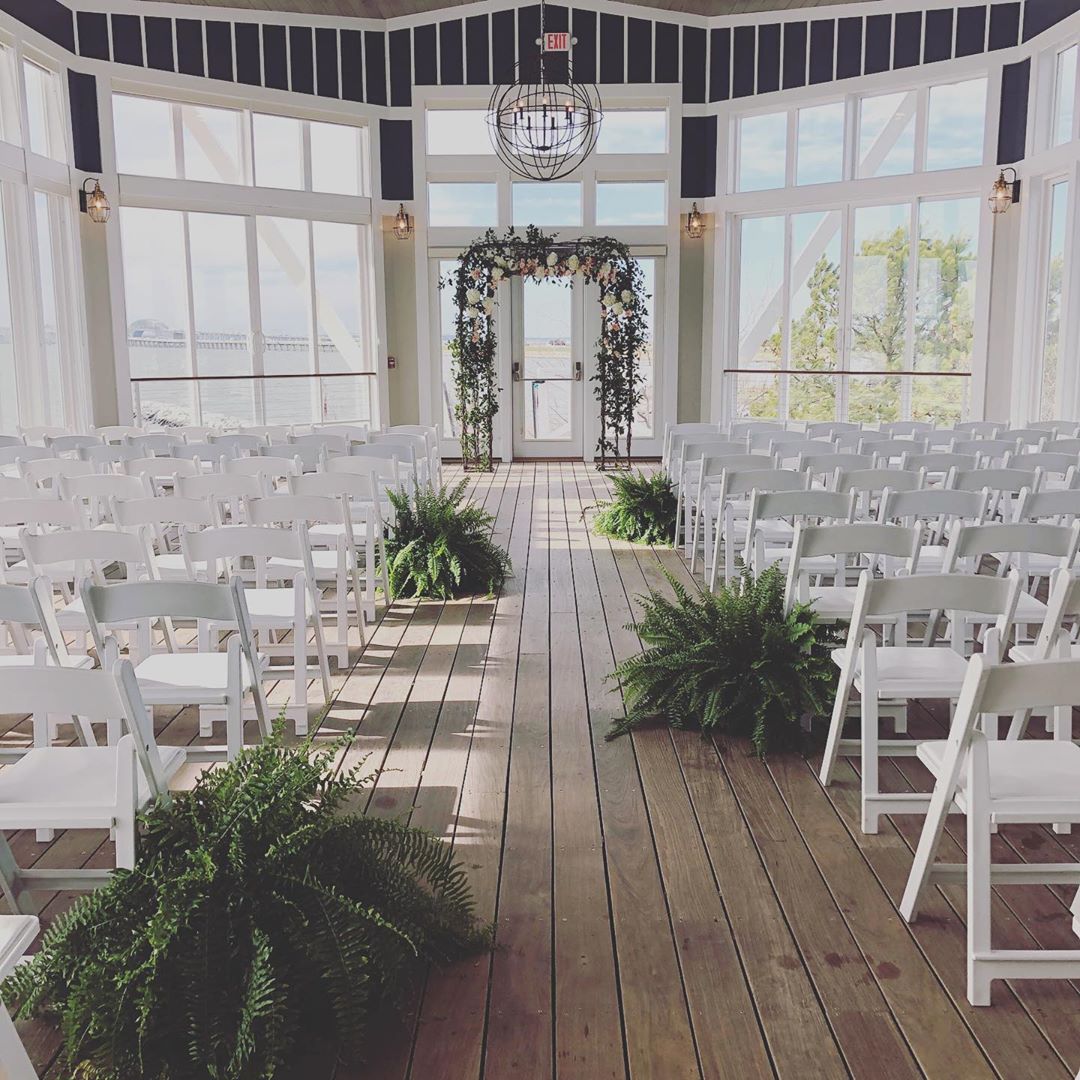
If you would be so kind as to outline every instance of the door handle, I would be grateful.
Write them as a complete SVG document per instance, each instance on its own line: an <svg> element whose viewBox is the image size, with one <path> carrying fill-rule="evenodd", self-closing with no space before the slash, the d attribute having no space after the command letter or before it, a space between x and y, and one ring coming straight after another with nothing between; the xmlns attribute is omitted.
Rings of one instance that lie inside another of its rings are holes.
<svg viewBox="0 0 1080 1080"><path fill-rule="evenodd" d="M579 361L574 364L574 381L580 381L583 379L583 367L582 362Z"/></svg>
<svg viewBox="0 0 1080 1080"><path fill-rule="evenodd" d="M522 376L521 371L521 366L519 362L514 362L512 365L512 377L514 381L521 381Z"/></svg>

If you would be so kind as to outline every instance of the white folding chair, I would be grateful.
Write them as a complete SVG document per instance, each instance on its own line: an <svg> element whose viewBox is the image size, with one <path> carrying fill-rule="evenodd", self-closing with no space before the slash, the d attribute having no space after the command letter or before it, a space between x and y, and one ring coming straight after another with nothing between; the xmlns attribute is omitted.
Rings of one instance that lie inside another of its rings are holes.
<svg viewBox="0 0 1080 1080"><path fill-rule="evenodd" d="M28 583L31 577L22 546L22 532L28 528L33 530L83 528L87 524L81 509L76 503L38 493L36 498L13 498L0 501L0 581Z"/></svg>
<svg viewBox="0 0 1080 1080"><path fill-rule="evenodd" d="M222 524L211 500L176 496L160 496L125 500L114 500L111 507L111 516L116 527L134 533L145 542L154 578L164 580L188 580L187 566L180 548L179 534L184 530L205 528Z"/></svg>
<svg viewBox="0 0 1080 1080"><path fill-rule="evenodd" d="M967 884L967 998L972 1005L990 1005L992 981L1042 978L1073 979L1080 977L1080 949L995 949L991 937L992 889L995 885L1080 885L1080 865L1077 860L994 863L991 833L1002 824L1080 823L1080 747L1070 740L996 740L986 735L987 718L1025 713L1033 709L1048 711L1080 703L1080 659L1058 659L1003 665L984 655L971 658L947 739L927 741L919 745L918 756L934 777L934 788L899 911L908 923L917 919L921 900L930 884ZM959 811L967 816L966 863L937 864L936 860L949 813ZM1072 901L1074 933L1080 930L1080 890Z"/></svg>
<svg viewBox="0 0 1080 1080"><path fill-rule="evenodd" d="M868 625L886 614L907 616L927 610L942 609L948 612L953 626L960 626L960 613L974 612L995 617L995 626L985 636L984 653L998 659L1002 643L1008 640L1020 586L1019 575L1013 573L1007 578L959 574L911 575L875 579L865 570L860 578L846 644L832 655L840 674L819 778L823 785L831 784L838 755L856 753L861 757L862 831L877 834L881 814L924 813L930 797L915 793L881 793L879 782L879 757L914 754L917 739L881 740L878 708L881 702L904 702L914 699L957 699L968 663L956 641L942 646L926 639L922 646L895 645L882 647ZM842 737L852 689L859 692L860 737L856 742Z"/></svg>
<svg viewBox="0 0 1080 1080"><path fill-rule="evenodd" d="M998 432L997 439L1013 441L1021 447L1032 447L1038 450L1048 437L1048 432L1041 428L1029 427L1027 428L1008 428Z"/></svg>
<svg viewBox="0 0 1080 1080"><path fill-rule="evenodd" d="M84 528L53 531L36 534L24 529L21 539L31 575L46 575L55 586L60 583L60 603L56 611L56 621L61 631L77 635L80 652L86 652L86 637L90 629L79 592L81 583L85 578L102 585L106 579L106 572L113 566L122 567L126 581L144 580L153 578L153 569L146 546L138 536L121 530L98 530ZM133 635L140 630L135 623L121 628ZM145 637L135 646L141 651L148 649L149 645ZM67 582L73 583L69 592Z"/></svg>
<svg viewBox="0 0 1080 1080"><path fill-rule="evenodd" d="M662 455L662 468L669 477L674 479L671 467L673 459L673 444L676 448L682 440L691 435L719 435L720 431L719 425L714 423L694 422L666 424Z"/></svg>
<svg viewBox="0 0 1080 1080"><path fill-rule="evenodd" d="M751 453L738 449L739 444L730 442L703 446L697 440L683 448L689 453L697 453L700 447L703 451L700 456L683 458L681 478L677 488L677 521L681 521L685 556L690 558L692 569L696 567L696 553L700 535L706 556L710 550L712 531L717 522L715 514L717 497L724 469L744 468L769 469L776 467L775 457L764 453Z"/></svg>
<svg viewBox="0 0 1080 1080"><path fill-rule="evenodd" d="M60 476L59 481L59 494L62 499L73 500L80 504L88 524L93 528L112 523L111 501L117 499L135 499L152 497L153 492L149 481L146 477L103 473L93 473L81 476Z"/></svg>
<svg viewBox="0 0 1080 1080"><path fill-rule="evenodd" d="M387 494L391 491L402 492L406 490L397 458L366 453L373 448L357 445L349 456L327 458L324 463L324 471L329 474L340 474L345 473L369 478L372 488L377 491L381 515L383 522L393 525L395 510Z"/></svg>
<svg viewBox="0 0 1080 1080"><path fill-rule="evenodd" d="M93 428L93 433L98 436L104 443L121 444L128 438L144 434L143 429L129 425L107 425Z"/></svg>
<svg viewBox="0 0 1080 1080"><path fill-rule="evenodd" d="M1080 521L1071 526L1028 523L993 523L959 526L952 532L943 567L945 573L965 572L978 574L982 559L990 555L997 559L999 577L1012 570L1019 574L1021 589L1013 619L1019 641L1019 627L1028 628L1027 640L1032 640L1031 627L1042 627L1047 615L1047 606L1033 594L1039 581L1057 569L1069 569L1074 565L1080 543ZM968 614L962 618L958 631L966 642L976 629L986 624L986 618ZM1034 558L1042 559L1037 567L1033 563Z"/></svg>
<svg viewBox="0 0 1080 1080"><path fill-rule="evenodd" d="M78 454L82 449L103 445L103 440L100 436L93 434L81 434L77 435L59 435L55 436L47 435L43 438L44 445L58 455L67 454Z"/></svg>
<svg viewBox="0 0 1080 1080"><path fill-rule="evenodd" d="M327 651L336 658L340 669L349 663L349 611L355 611L361 646L366 644L363 615L363 594L360 582L356 540L353 534L351 513L343 496L283 494L265 498L248 500L247 518L253 526L305 526L305 534L310 545L310 529L316 525L333 525L342 529L333 548L311 548L308 559L269 558L266 570L268 576L290 581L295 573L310 572L316 590L330 583L334 589L333 599L319 607L323 614L332 613L335 617L336 639Z"/></svg>
<svg viewBox="0 0 1080 1080"><path fill-rule="evenodd" d="M380 454L397 458L403 475L410 481L412 491L418 490L419 486L430 483L427 467L426 447L421 436L393 435L376 433L371 435L367 445L352 445L349 452L354 456L361 456L370 449L372 456Z"/></svg>
<svg viewBox="0 0 1080 1080"><path fill-rule="evenodd" d="M141 457L162 456L170 456L175 448L184 445L185 439L183 435L178 432L152 432L130 435L125 438L125 444Z"/></svg>
<svg viewBox="0 0 1080 1080"><path fill-rule="evenodd" d="M1011 520L1014 516L1018 498L1024 490L1041 491L1042 472L1037 468L1033 474L1023 469L995 467L984 467L971 470L951 469L945 481L945 487L958 491L976 491L987 490L990 496L987 508L987 516L991 519Z"/></svg>
<svg viewBox="0 0 1080 1080"><path fill-rule="evenodd" d="M811 438L819 439L826 438L832 440L837 434L857 432L861 430L862 426L859 422L842 422L826 421L809 423L806 426L806 435Z"/></svg>
<svg viewBox="0 0 1080 1080"><path fill-rule="evenodd" d="M906 491L886 489L882 494L878 519L880 523L896 523L911 526L918 520L924 523L925 539L920 551L917 574L940 574L944 564L949 534L960 524L981 524L986 520L989 495L988 491L962 491L937 488ZM883 562L886 572L891 573L898 568L887 557Z"/></svg>
<svg viewBox="0 0 1080 1080"><path fill-rule="evenodd" d="M161 494L175 491L176 477L183 476L193 476L201 473L201 465L198 461L164 456L152 456L129 459L123 462L121 467L126 475L145 476L149 481L155 494Z"/></svg>
<svg viewBox="0 0 1080 1080"><path fill-rule="evenodd" d="M983 438L954 438L949 448L950 452L966 455L976 455L979 459L979 465L991 468L997 468L1001 467L1006 455L1017 451L1017 444L1016 440Z"/></svg>
<svg viewBox="0 0 1080 1080"><path fill-rule="evenodd" d="M914 491L922 488L922 478L919 473L907 470L869 467L871 468L837 469L831 478L830 488L841 493L855 492L857 497L855 515L856 520L874 521L880 510L881 500L885 491Z"/></svg>
<svg viewBox="0 0 1080 1080"><path fill-rule="evenodd" d="M751 494L743 561L756 576L772 565L778 565L786 571L792 556L792 544L799 524L847 523L854 511L855 495L818 490L767 491L754 488ZM835 561L829 558L816 559L817 572L828 573L836 571ZM813 569L815 560L806 555L807 569Z"/></svg>
<svg viewBox="0 0 1080 1080"><path fill-rule="evenodd" d="M111 829L115 838L115 863L118 868L134 868L137 812L154 801L169 798L169 780L185 762L186 750L182 747L158 747L130 662L124 660L111 670L44 667L0 668L0 697L8 711L18 714L37 711L59 715L77 714L89 723L104 721L121 734L109 745L35 747L0 771L0 830ZM26 891L63 891L95 888L106 882L109 870L76 868L61 870L19 869L8 850L0 852L0 873L8 882L17 904Z"/></svg>
<svg viewBox="0 0 1080 1080"><path fill-rule="evenodd" d="M951 469L972 470L978 468L979 460L977 455L961 454L940 451L915 454L903 454L900 463L900 469L922 473L922 486L926 487L943 485Z"/></svg>
<svg viewBox="0 0 1080 1080"><path fill-rule="evenodd" d="M806 452L799 454L795 468L811 473L811 486L830 487L837 470L853 471L872 468L874 463L872 455L865 455L843 452L834 449L832 453Z"/></svg>
<svg viewBox="0 0 1080 1080"><path fill-rule="evenodd" d="M231 457L238 457L248 454L261 453L263 449L269 445L269 441L263 436L252 433L209 433L206 441L217 450L227 451Z"/></svg>
<svg viewBox="0 0 1080 1080"><path fill-rule="evenodd" d="M723 545L725 580L732 581L736 574L736 553L745 546L745 534L740 535L740 525L749 518L749 500L755 489L762 492L809 491L810 474L791 470L747 468L735 466L726 468L722 471L716 498L715 526L711 548L706 547L706 553L712 555L705 568L709 573L709 588L714 591L720 562L720 550ZM767 526L765 535L770 539L782 541L793 536L793 528L785 523L772 523ZM745 500L745 519L743 508Z"/></svg>
<svg viewBox="0 0 1080 1080"><path fill-rule="evenodd" d="M55 457L29 461L19 460L19 472L26 479L40 488L49 488L58 485L59 478L92 475L97 471L94 463L68 458Z"/></svg>
<svg viewBox="0 0 1080 1080"><path fill-rule="evenodd" d="M181 545L192 581L201 576L214 582L224 575L230 580L242 559L254 561L253 585L245 590L245 599L260 653L270 656L289 656L294 661L292 667L263 667L264 680L277 680L291 675L293 684L292 702L285 710L294 721L297 736L307 735L309 722L308 709L309 653L315 653L325 703L329 704L332 692L324 632L306 528L301 524L292 530L261 526L241 525L211 528L182 534ZM301 560L304 570L291 575L292 588L269 588L270 580L283 580L267 572L270 559ZM293 633L291 644L272 639L275 634ZM200 574L199 566L210 568ZM312 631L313 643L307 640Z"/></svg>
<svg viewBox="0 0 1080 1080"><path fill-rule="evenodd" d="M263 481L258 475L207 473L178 477L176 481L176 494L185 499L199 498L209 501L214 507L222 524L245 522L244 509L246 500L260 497L266 493Z"/></svg>
<svg viewBox="0 0 1080 1080"><path fill-rule="evenodd" d="M1008 425L1003 423L990 421L969 421L967 422L958 422L953 425L953 430L958 433L958 437L974 439L995 439L999 432L1006 429Z"/></svg>
<svg viewBox="0 0 1080 1080"><path fill-rule="evenodd" d="M1004 460L1004 467L1010 469L1019 469L1033 472L1038 471L1042 478L1041 490L1068 489L1076 486L1080 464L1080 454L1067 454L1051 451L1032 451L1028 452L1009 453Z"/></svg>
<svg viewBox="0 0 1080 1080"><path fill-rule="evenodd" d="M289 492L294 495L345 498L351 515L351 530L358 557L363 550L364 603L363 609L365 617L369 622L375 619L376 579L381 580L384 598L388 603L391 598L383 519L382 493L377 480L372 474L340 471L291 476L289 480ZM324 523L311 526L308 533L311 545L335 548L346 531L343 526Z"/></svg>
<svg viewBox="0 0 1080 1080"><path fill-rule="evenodd" d="M438 427L424 425L393 425L388 428L386 433L392 435L399 434L424 437L427 445L428 464L428 474L440 487L442 483L442 461L439 440Z"/></svg>
<svg viewBox="0 0 1080 1080"><path fill-rule="evenodd" d="M859 452L873 454L876 467L889 467L895 462L899 467L903 467L902 462L905 454L926 454L926 440L917 438L908 439L890 438L883 440L868 441L864 433L863 441L859 448Z"/></svg>
<svg viewBox="0 0 1080 1080"><path fill-rule="evenodd" d="M96 472L110 472L122 470L126 462L137 456L138 451L129 446L110 443L82 447L78 452L78 460L92 464Z"/></svg>
<svg viewBox="0 0 1080 1080"><path fill-rule="evenodd" d="M18 914L14 915L0 915L0 980L4 979L14 971L16 965L39 932L39 919L33 915ZM7 1080L38 1080L38 1075L21 1041L15 1026L7 1010L0 1007L0 1075ZM0 885L2 885L2 867L0 867Z"/></svg>
<svg viewBox="0 0 1080 1080"><path fill-rule="evenodd" d="M65 435L74 434L68 427L55 425L40 425L36 426L17 426L17 431L27 445L44 445L45 437L55 437Z"/></svg>
<svg viewBox="0 0 1080 1080"><path fill-rule="evenodd" d="M910 574L916 569L922 533L920 524L911 527L865 522L842 524L807 524L799 522L796 527L788 569L785 592L785 611L789 612L796 603L812 605L815 619L820 622L849 621L853 615L857 588L847 584L850 575L867 569L872 575L885 555L903 564L899 572ZM898 620L896 613L886 613L879 621L884 625L894 625ZM833 585L820 584L820 579L831 576ZM831 570L822 571L824 559L830 560ZM818 578L819 584L811 584L811 577ZM906 625L901 628L906 639Z"/></svg>
<svg viewBox="0 0 1080 1080"><path fill-rule="evenodd" d="M243 475L257 477L266 495L280 491L287 485L288 479L303 472L303 464L299 456L288 457L273 455L242 457L224 460L222 470L225 475Z"/></svg>
<svg viewBox="0 0 1080 1080"><path fill-rule="evenodd" d="M672 457L672 478L677 496L676 521L681 524L681 534L684 544L688 549L692 530L693 518L697 505L696 499L700 491L701 471L706 460L727 456L748 457L745 440L734 440L716 435L693 435L687 438L677 438L673 440ZM767 460L768 465L776 464L772 459L763 454L757 455Z"/></svg>
<svg viewBox="0 0 1080 1080"><path fill-rule="evenodd" d="M119 660L119 646L109 628L129 623L169 625L173 620L193 620L198 627L199 649L180 653L165 639L166 650L148 652L133 669L141 697L147 706L195 706L199 709L201 737L211 738L214 720L225 720L227 742L224 748L209 746L190 747L189 760L209 761L234 758L244 745L244 700L250 693L261 738L270 735L270 721L261 679L266 665L257 653L242 581L234 576L227 585L203 582L146 582L99 585L83 583L82 598L96 646L105 666L112 666ZM211 628L232 627L225 652L210 648Z"/></svg>

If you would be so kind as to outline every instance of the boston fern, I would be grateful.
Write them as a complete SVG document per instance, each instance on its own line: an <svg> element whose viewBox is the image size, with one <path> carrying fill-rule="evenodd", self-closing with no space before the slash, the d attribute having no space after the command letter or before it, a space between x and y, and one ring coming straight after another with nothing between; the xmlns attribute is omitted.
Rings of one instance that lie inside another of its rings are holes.
<svg viewBox="0 0 1080 1080"><path fill-rule="evenodd" d="M646 721L665 720L678 728L697 728L710 733L749 737L755 751L762 756L769 750L794 748L800 741L800 719L807 714L820 715L830 711L837 674L829 650L843 641L837 629L815 622L809 605L796 605L786 617L783 610L784 576L776 565L754 578L748 569L716 593L692 593L669 575L674 601L654 591L644 600L644 616L634 627L646 646L645 651L621 663L611 677L622 684L628 714L616 723L608 737L613 738Z"/></svg>
<svg viewBox="0 0 1080 1080"><path fill-rule="evenodd" d="M250 1080L293 1075L298 1057L313 1045L335 1045L343 1057L362 1055L368 1017L384 1001L400 1001L424 961L447 961L488 943L487 931L477 924L464 872L440 839L397 822L347 812L347 806L368 781L356 769L334 778L329 774L340 744L312 755L308 746L284 747L278 735L227 764L202 774L193 788L145 814L136 869L117 872L105 887L82 898L46 932L39 953L4 982L2 996L24 1016L45 1013L58 1016L64 1041L64 1074L99 1080Z"/></svg>
<svg viewBox="0 0 1080 1080"><path fill-rule="evenodd" d="M675 539L677 504L677 497L669 479L660 472L647 476L640 472L634 473L612 474L615 496L612 502L603 505L594 522L594 529L598 534L628 541L656 545L671 545Z"/></svg>
<svg viewBox="0 0 1080 1080"><path fill-rule="evenodd" d="M511 569L509 557L491 538L492 516L477 505L464 504L468 481L463 480L451 488L430 489L421 487L412 497L402 492L392 490L389 495L395 509L396 519L387 542L391 591L395 596L443 599L478 593L492 594L500 589Z"/></svg>

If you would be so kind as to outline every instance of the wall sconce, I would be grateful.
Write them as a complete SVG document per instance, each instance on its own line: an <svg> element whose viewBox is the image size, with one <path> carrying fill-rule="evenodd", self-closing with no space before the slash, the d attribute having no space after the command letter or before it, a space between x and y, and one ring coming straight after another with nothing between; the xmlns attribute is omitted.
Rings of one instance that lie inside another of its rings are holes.
<svg viewBox="0 0 1080 1080"><path fill-rule="evenodd" d="M697 206L696 201L692 206L691 210L687 216L686 225L686 232L689 237L695 239L702 237L705 230L704 218Z"/></svg>
<svg viewBox="0 0 1080 1080"><path fill-rule="evenodd" d="M93 222L103 224L108 221L111 211L111 205L100 185L100 181L95 178L88 178L84 181L79 198L80 210L88 215ZM93 189L88 191L88 186L92 183Z"/></svg>
<svg viewBox="0 0 1080 1080"><path fill-rule="evenodd" d="M999 172L999 178L994 182L988 202L991 212L996 215L1007 212L1010 206L1020 201L1020 181L1017 177L1016 170L1010 167L1006 167ZM1011 179L1006 178L1006 172L1011 173Z"/></svg>
<svg viewBox="0 0 1080 1080"><path fill-rule="evenodd" d="M407 213L402 202L395 217L393 229L395 236L400 240L405 240L409 239L413 232L413 220Z"/></svg>

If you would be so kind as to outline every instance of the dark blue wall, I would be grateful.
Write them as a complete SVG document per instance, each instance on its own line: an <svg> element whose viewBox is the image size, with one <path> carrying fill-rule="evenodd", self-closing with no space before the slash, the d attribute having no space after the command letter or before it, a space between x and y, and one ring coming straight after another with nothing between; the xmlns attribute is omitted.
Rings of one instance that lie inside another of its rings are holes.
<svg viewBox="0 0 1080 1080"><path fill-rule="evenodd" d="M516 14L506 10L390 31L304 27L129 14L74 13L58 0L0 0L0 8L79 56L228 81L392 107L410 105L413 85L484 85L492 78L505 79L520 58L528 63L539 23L539 6L521 7ZM570 29L577 38L572 60L577 80L605 83L680 83L685 103L702 104L936 62L1016 46L1080 9L1080 0L1028 0L1023 10L1015 0L989 4L931 8L924 11L785 20L710 29L635 16L629 17L549 5L549 28ZM702 161L702 146L715 145L715 119L689 118L684 121L684 145L694 139L694 147L684 154L683 197L702 198L715 192L715 162ZM1016 130L1027 91L1016 72L1002 101L1002 120L1009 132L998 154L1011 155L1024 136ZM411 141L401 134L389 140L399 153L411 155ZM393 185L396 191L412 190L411 161L407 181ZM489 48L496 68L489 72Z"/></svg>

